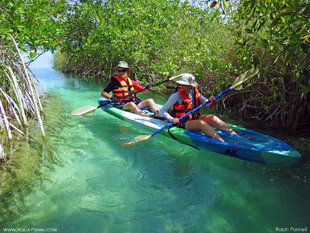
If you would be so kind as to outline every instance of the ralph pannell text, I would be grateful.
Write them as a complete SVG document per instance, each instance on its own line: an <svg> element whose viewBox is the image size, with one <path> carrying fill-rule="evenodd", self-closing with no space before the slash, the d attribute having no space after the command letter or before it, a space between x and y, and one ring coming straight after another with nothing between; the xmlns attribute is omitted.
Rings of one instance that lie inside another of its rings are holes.
<svg viewBox="0 0 310 233"><path fill-rule="evenodd" d="M277 232L308 232L308 231L307 227L276 227L275 230Z"/></svg>

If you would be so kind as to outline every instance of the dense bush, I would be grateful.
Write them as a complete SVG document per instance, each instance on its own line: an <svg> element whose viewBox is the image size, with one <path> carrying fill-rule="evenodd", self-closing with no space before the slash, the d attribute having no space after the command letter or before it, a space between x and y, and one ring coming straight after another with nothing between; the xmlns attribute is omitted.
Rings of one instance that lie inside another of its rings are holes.
<svg viewBox="0 0 310 233"><path fill-rule="evenodd" d="M310 3L306 0L291 0L287 1L283 0L266 1L260 0L242 0L240 3L234 16L237 49L239 60L245 65L252 65L260 67L262 78L261 82L255 87L255 92L250 96L245 95L242 101L242 110L243 114L248 114L261 120L268 120L272 122L274 126L284 126L288 128L303 130L305 133L309 128L310 96Z"/></svg>
<svg viewBox="0 0 310 233"><path fill-rule="evenodd" d="M213 81L213 74L219 74L223 77L236 71L230 59L233 41L230 31L226 30L227 26L219 21L217 13L201 7L191 5L187 2L159 0L153 0L145 2L136 0L128 0L124 1L101 1L78 3L72 6L64 26L65 40L60 50L69 58L67 70L82 73L86 71L91 75L109 76L113 67L121 60L127 61L134 69L135 78L147 82L159 81L177 71L186 67L196 74L200 79L209 78ZM214 85L219 87L222 82L218 80Z"/></svg>
<svg viewBox="0 0 310 233"><path fill-rule="evenodd" d="M133 72L134 78L147 82L159 81L179 70L184 68L193 72L199 79L203 91L214 94L231 84L231 78L254 66L259 67L261 71L261 79L254 85L241 94L230 93L218 107L245 119L256 119L270 122L275 126L283 126L294 129L308 127L309 104L309 34L309 5L305 0L283 1L257 1L249 0L228 2L224 0L200 2L200 5L187 2L161 0L144 2L136 0L124 1L80 1L73 5L66 18L64 29L66 35L61 51L68 58L64 70L76 72L81 74L108 78L112 71L113 66L120 60L126 60L134 68Z"/></svg>
<svg viewBox="0 0 310 233"><path fill-rule="evenodd" d="M61 38L60 28L59 26L62 19L65 4L65 0L38 0L40 1L32 0L25 1L23 0L7 0L5 1L0 1L0 43L5 47L10 48L11 44L11 40L8 35L9 33L17 41L19 48L30 53L30 57L34 58L38 49L48 50L54 50L59 45Z"/></svg>

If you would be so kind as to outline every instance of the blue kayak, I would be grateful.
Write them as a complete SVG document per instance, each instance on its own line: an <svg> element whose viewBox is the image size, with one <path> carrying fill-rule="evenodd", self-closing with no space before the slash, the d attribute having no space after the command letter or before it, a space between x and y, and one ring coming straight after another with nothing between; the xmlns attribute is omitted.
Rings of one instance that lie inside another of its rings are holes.
<svg viewBox="0 0 310 233"><path fill-rule="evenodd" d="M234 131L244 138L234 136L227 132L219 130L217 132L226 142L220 142L201 133L187 131L181 128L173 127L168 128L160 132L160 134L174 139L181 143L186 144L195 148L202 150L210 151L227 156L235 158L263 164L265 164L280 168L293 168L299 161L301 157L301 154L291 146L280 140L270 136L238 126L230 124L228 124ZM149 117L142 116L116 108L112 103L101 107L104 111L121 119L130 122L153 132L163 127L169 123L168 121L161 119L153 118L151 113L148 113ZM107 100L103 98L99 98L98 101L99 105L106 104ZM244 139L250 137L250 140ZM239 144L235 144L238 140ZM157 105L161 108L163 106Z"/></svg>

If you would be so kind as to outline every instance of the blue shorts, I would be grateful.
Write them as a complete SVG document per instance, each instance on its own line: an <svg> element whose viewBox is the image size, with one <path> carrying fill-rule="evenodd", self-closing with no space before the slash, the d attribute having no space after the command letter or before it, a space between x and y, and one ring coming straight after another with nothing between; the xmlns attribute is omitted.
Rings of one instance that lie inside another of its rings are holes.
<svg viewBox="0 0 310 233"><path fill-rule="evenodd" d="M114 105L116 108L122 109L127 103L132 102L133 102L137 105L141 102L143 101L137 98L133 101L125 101L115 102Z"/></svg>

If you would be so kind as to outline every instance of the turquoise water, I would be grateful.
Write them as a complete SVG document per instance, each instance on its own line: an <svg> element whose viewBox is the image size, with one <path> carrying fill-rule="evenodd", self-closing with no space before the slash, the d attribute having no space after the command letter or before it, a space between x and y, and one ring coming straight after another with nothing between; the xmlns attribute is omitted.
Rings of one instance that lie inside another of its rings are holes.
<svg viewBox="0 0 310 233"><path fill-rule="evenodd" d="M94 82L86 82L76 78L68 77L52 69L50 61L51 57L47 55L41 57L32 67L35 74L52 98L47 98L47 105L57 105L57 110L49 112L47 118L52 118L45 127L48 137L48 144L52 146L58 163L53 164L54 170L45 170L46 176L40 187L36 187L19 202L20 214L1 226L3 231L10 228L20 231L27 231L69 232L190 232L278 232L281 228L291 231L301 229L310 231L310 205L309 162L297 169L291 171L272 168L211 153L201 152L159 135L147 141L136 144L130 147L121 147L120 143L139 135L149 133L111 116L99 109L93 116L75 117L70 115L71 111L86 105L97 106L97 100L103 87ZM164 104L165 98L152 94L158 103Z"/></svg>

